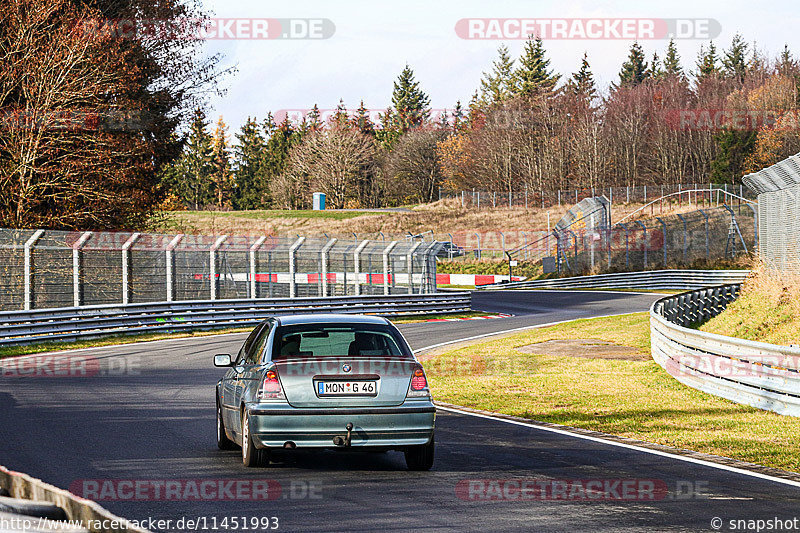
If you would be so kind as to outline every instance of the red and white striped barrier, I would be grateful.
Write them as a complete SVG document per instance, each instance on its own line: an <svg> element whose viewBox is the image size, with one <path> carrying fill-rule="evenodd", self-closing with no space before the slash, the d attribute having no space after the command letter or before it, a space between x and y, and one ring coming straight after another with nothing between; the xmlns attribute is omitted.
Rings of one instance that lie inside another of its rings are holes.
<svg viewBox="0 0 800 533"><path fill-rule="evenodd" d="M456 285L477 286L486 285L509 281L509 275L492 275L470 274L436 274L437 285ZM512 281L523 281L526 277L521 277L513 276Z"/></svg>
<svg viewBox="0 0 800 533"><path fill-rule="evenodd" d="M510 280L508 275L454 274L436 274L436 285L449 285L480 286L504 282ZM290 273L256 273L256 282L267 283L267 282L288 284L290 280ZM385 282L383 273L359 273L359 283L369 285L381 285ZM320 282L322 275L318 273L295 273L295 283L302 284L315 284ZM327 274L327 282L333 284L342 282L346 279L348 283L353 283L355 274L349 272L347 276L340 272ZM388 283L408 284L409 274L389 274ZM249 275L245 273L235 273L232 277L233 282L249 282ZM414 273L414 284L420 284L423 278L422 274ZM194 280L208 279L208 274L194 274ZM525 277L513 276L512 281L524 281ZM219 279L232 279L223 274L216 274Z"/></svg>

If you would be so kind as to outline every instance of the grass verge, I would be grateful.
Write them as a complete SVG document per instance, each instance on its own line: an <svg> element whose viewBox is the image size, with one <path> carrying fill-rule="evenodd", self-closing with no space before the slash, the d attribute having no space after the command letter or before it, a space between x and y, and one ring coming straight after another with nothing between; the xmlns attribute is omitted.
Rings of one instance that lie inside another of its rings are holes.
<svg viewBox="0 0 800 533"><path fill-rule="evenodd" d="M782 345L800 344L800 278L775 271L760 265L744 283L739 298L730 304L723 313L700 326L699 330L739 338Z"/></svg>
<svg viewBox="0 0 800 533"><path fill-rule="evenodd" d="M739 405L684 386L669 375L652 360L636 361L542 355L521 352L516 348L534 343L560 339L597 339L633 347L647 354L650 349L648 313L637 313L632 315L575 321L476 344L434 355L425 365L434 396L438 400L467 407L593 430L670 446L723 456L795 472L800 471L800 453L796 444L800 438L800 419Z"/></svg>

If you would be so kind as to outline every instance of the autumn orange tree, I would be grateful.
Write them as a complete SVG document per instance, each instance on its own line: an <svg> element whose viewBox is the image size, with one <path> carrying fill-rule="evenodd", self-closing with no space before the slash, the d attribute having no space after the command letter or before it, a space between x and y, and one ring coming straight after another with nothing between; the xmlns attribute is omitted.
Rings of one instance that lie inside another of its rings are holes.
<svg viewBox="0 0 800 533"><path fill-rule="evenodd" d="M203 17L196 5L176 0L4 0L0 5L0 226L90 229L116 229L142 226L161 197L157 176L162 166L176 157L181 145L174 131L201 92L213 88L218 75L216 58L198 60L199 35L184 23L201 24ZM152 31L154 24L161 28L172 26L180 31Z"/></svg>

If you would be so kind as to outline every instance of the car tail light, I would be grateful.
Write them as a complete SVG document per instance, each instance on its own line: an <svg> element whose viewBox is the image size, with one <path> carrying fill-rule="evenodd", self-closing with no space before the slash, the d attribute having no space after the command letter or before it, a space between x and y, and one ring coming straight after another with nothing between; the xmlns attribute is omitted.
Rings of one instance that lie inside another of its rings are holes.
<svg viewBox="0 0 800 533"><path fill-rule="evenodd" d="M429 397L430 394L425 373L421 365L417 364L412 373L411 380L407 396L410 397Z"/></svg>
<svg viewBox="0 0 800 533"><path fill-rule="evenodd" d="M259 399L285 399L285 397L277 372L273 370L267 370L264 377L264 380L259 391Z"/></svg>

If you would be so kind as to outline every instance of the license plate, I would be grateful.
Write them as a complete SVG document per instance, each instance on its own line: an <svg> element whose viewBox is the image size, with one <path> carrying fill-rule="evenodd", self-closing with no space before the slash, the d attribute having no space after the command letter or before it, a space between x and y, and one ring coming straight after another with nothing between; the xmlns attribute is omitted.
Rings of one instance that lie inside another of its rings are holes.
<svg viewBox="0 0 800 533"><path fill-rule="evenodd" d="M318 396L376 396L378 391L378 385L376 381L319 381L316 383Z"/></svg>

